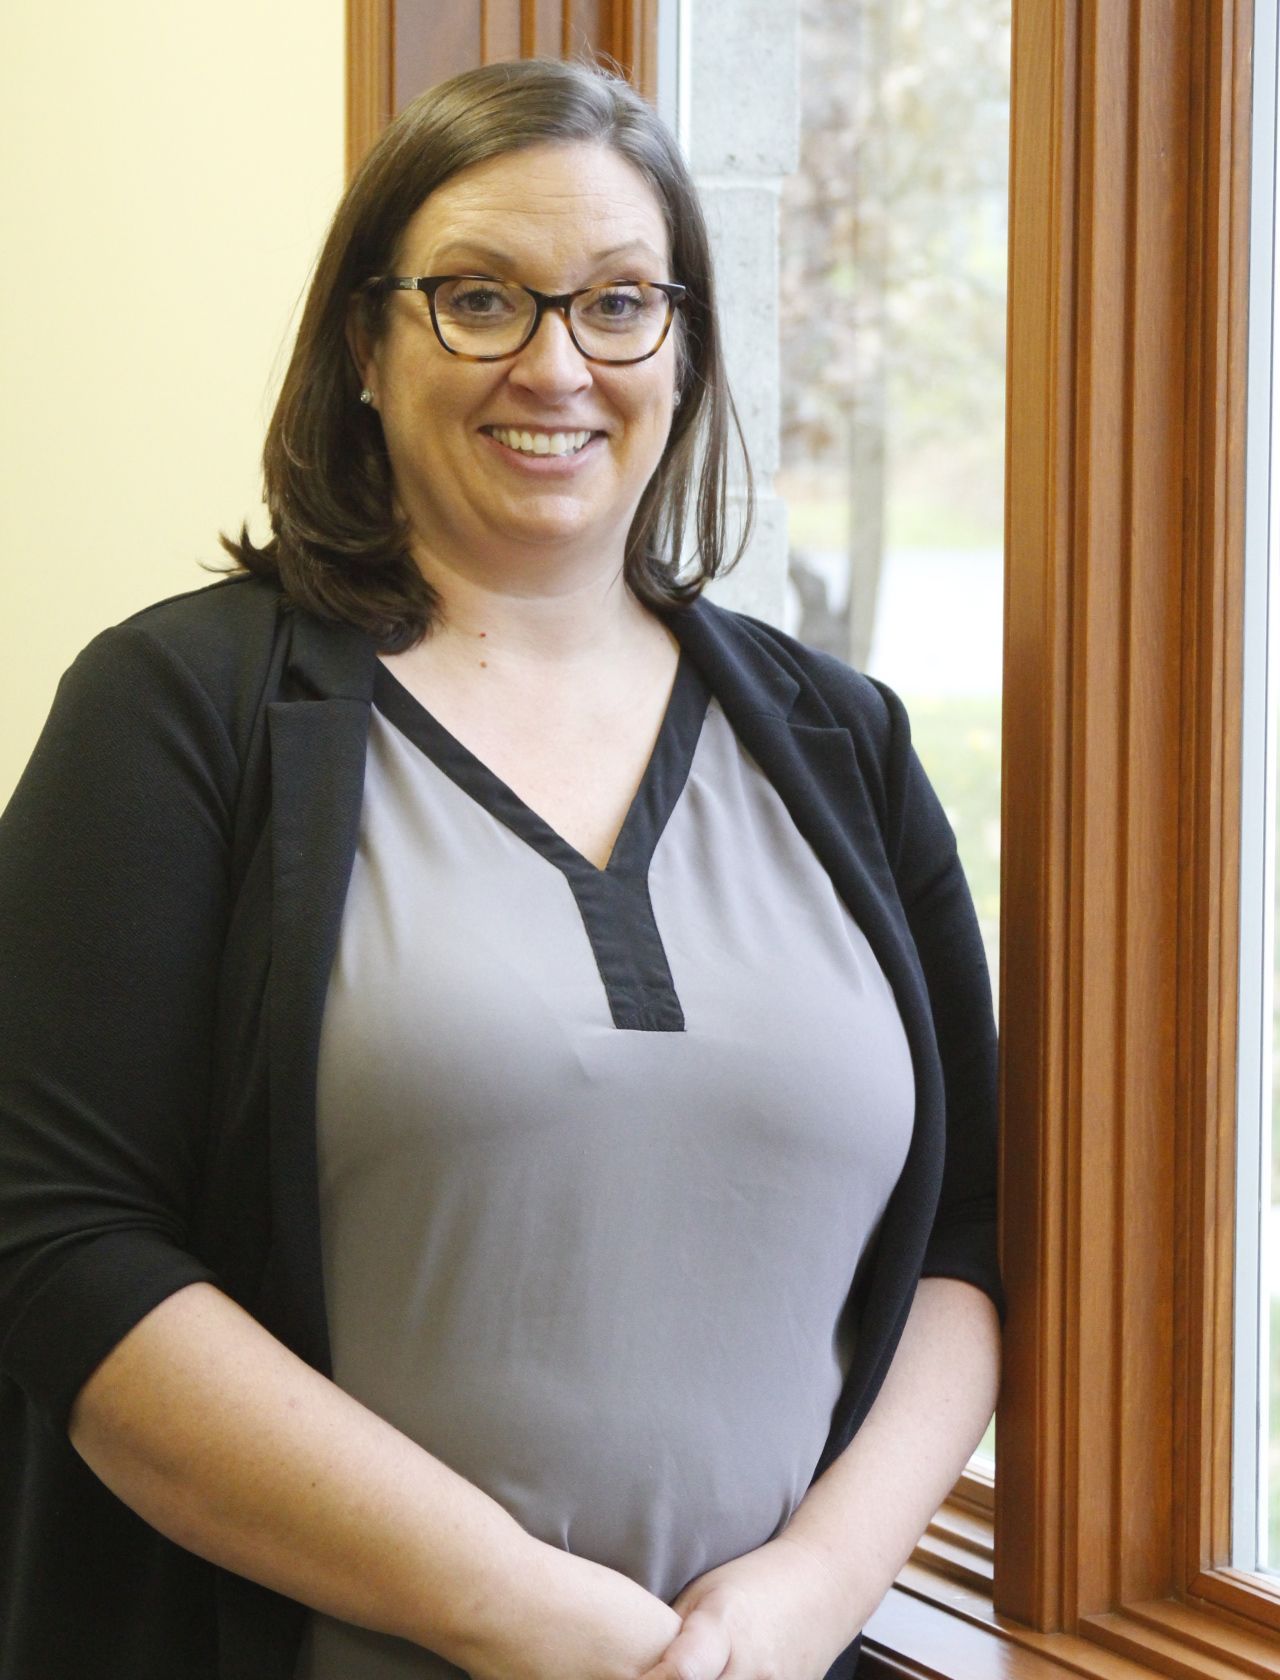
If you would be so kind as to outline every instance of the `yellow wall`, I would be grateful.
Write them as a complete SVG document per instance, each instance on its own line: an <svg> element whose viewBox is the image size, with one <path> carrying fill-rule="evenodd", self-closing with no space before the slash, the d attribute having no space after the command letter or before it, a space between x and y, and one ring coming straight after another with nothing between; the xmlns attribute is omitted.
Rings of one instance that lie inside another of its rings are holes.
<svg viewBox="0 0 1280 1680"><path fill-rule="evenodd" d="M260 508L258 455L297 304L342 183L345 13L342 0L75 0L6 0L0 8L0 229L4 251L0 351L0 806L7 799L46 714L58 675L94 632L147 602L211 581L198 562L219 560L216 535Z"/></svg>

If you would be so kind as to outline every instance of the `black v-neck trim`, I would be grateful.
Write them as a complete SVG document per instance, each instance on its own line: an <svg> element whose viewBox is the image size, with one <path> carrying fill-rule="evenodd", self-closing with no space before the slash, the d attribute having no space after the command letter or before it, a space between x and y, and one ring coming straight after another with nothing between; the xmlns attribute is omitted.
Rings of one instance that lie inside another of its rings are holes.
<svg viewBox="0 0 1280 1680"><path fill-rule="evenodd" d="M694 662L682 650L670 695L650 759L604 869L600 869L571 845L456 737L378 660L372 699L380 712L464 792L564 874L575 898L617 1028L646 1031L683 1031L685 1024L649 896L648 872L657 844L686 783L711 695Z"/></svg>

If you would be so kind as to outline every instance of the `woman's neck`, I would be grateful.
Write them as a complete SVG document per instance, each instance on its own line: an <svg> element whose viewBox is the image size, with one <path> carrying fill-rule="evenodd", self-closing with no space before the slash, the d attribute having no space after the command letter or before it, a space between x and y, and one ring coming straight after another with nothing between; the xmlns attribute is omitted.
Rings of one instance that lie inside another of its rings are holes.
<svg viewBox="0 0 1280 1680"><path fill-rule="evenodd" d="M460 657L469 665L492 654L509 667L607 667L614 661L634 658L638 650L672 636L628 588L620 570L611 577L562 582L558 588L513 587L507 578L498 583L443 568L423 569L439 598L436 620L424 646L430 645L436 657Z"/></svg>

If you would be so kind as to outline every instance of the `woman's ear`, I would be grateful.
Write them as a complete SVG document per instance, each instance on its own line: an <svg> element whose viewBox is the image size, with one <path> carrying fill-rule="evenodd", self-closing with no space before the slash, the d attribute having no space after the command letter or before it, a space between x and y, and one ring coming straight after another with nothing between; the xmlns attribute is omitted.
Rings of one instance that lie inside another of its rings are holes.
<svg viewBox="0 0 1280 1680"><path fill-rule="evenodd" d="M377 387L374 342L364 318L363 300L357 297L352 299L348 307L345 331L346 342L358 376L363 389L372 393L372 401L376 404Z"/></svg>

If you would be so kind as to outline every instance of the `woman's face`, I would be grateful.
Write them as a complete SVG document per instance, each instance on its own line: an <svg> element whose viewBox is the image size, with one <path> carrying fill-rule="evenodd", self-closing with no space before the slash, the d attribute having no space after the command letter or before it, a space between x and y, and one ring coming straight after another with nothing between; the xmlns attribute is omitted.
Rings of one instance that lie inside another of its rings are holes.
<svg viewBox="0 0 1280 1680"><path fill-rule="evenodd" d="M393 291L386 300L385 331L372 345L355 342L357 359L381 418L400 506L410 523L420 564L431 574L436 563L474 571L540 563L617 572L636 505L666 446L673 411L676 332L645 362L612 366L586 360L573 345L563 315L549 310L524 349L502 362L470 362L449 354L435 337L424 294ZM408 223L394 261L397 275L481 274L556 295L615 278L670 281L668 242L660 203L641 174L614 151L592 143L543 144L470 167L433 192ZM590 433L588 442L570 454L531 454L513 446L512 433Z"/></svg>

